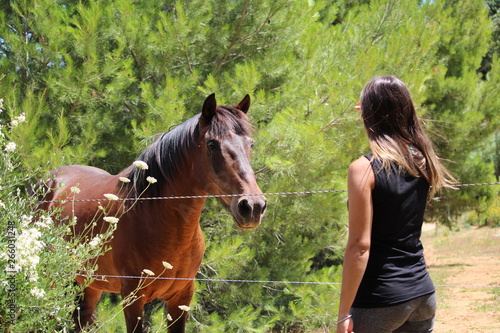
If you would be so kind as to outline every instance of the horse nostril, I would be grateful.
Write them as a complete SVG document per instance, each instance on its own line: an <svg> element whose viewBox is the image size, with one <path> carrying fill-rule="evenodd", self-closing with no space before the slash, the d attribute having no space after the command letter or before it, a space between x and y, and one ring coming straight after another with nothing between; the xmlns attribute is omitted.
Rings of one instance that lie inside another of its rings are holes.
<svg viewBox="0 0 500 333"><path fill-rule="evenodd" d="M240 215L245 218L246 218L250 217L252 212L252 208L249 203L247 199L243 199L238 203L238 207Z"/></svg>
<svg viewBox="0 0 500 333"><path fill-rule="evenodd" d="M247 219L252 218L260 218L261 214L262 216L266 210L267 206L266 200L262 200L242 199L238 202L238 209L240 216Z"/></svg>
<svg viewBox="0 0 500 333"><path fill-rule="evenodd" d="M261 215L263 215L265 212L267 208L267 202L268 201L264 200L261 211Z"/></svg>

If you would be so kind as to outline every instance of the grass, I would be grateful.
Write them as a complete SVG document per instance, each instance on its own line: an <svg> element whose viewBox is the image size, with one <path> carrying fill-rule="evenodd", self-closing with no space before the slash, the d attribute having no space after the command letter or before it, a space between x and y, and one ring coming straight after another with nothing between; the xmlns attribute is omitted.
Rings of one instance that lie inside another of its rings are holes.
<svg viewBox="0 0 500 333"><path fill-rule="evenodd" d="M498 325L498 314L500 310L500 288L495 286L500 284L500 273L498 266L500 255L500 228L483 227L479 228L465 224L463 224L453 230L443 227L425 231L422 238L425 247L429 255L431 265L429 269L430 274L435 284L438 298L442 300L439 305L441 309L458 309L456 302L470 298L470 315L480 322L485 330L492 326ZM477 288L471 287L454 289L438 286L450 284L452 280L455 284L459 284L462 276L465 285L471 284L475 285L490 284L493 288ZM486 293L492 297L475 300L475 293ZM485 283L481 283L481 277L474 276L474 274L484 274L488 279ZM489 265L482 272L478 262ZM479 320L479 316L484 319Z"/></svg>
<svg viewBox="0 0 500 333"><path fill-rule="evenodd" d="M96 332L111 333L125 333L126 331L125 319L122 306L117 301L112 301L110 297L107 293L104 293L96 309L96 315L99 328ZM156 304L150 307L151 313L149 320L150 325L148 333L158 333L167 331L167 320L165 319L163 307Z"/></svg>
<svg viewBox="0 0 500 333"><path fill-rule="evenodd" d="M490 299L487 301L492 301L485 304L483 303L478 303L476 307L474 309L475 311L490 312L500 312L500 288L498 287L494 287L496 288L492 288L490 293L494 296Z"/></svg>

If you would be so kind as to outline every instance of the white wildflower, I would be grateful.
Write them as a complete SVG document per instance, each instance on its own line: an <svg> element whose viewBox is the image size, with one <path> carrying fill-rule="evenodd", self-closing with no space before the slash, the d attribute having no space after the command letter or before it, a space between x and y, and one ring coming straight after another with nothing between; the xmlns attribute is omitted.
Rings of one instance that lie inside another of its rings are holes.
<svg viewBox="0 0 500 333"><path fill-rule="evenodd" d="M17 117L17 121L20 123L22 123L26 121L26 117L25 113L23 113Z"/></svg>
<svg viewBox="0 0 500 333"><path fill-rule="evenodd" d="M40 241L41 233L37 228L30 228L25 230L18 236L16 244L17 246L16 259L17 271L26 271L27 276L30 281L34 281L38 280L38 276L36 268L40 260L38 253L40 253L45 245L44 242Z"/></svg>
<svg viewBox="0 0 500 333"><path fill-rule="evenodd" d="M167 320L169 321L173 321L173 319L170 314L167 314Z"/></svg>
<svg viewBox="0 0 500 333"><path fill-rule="evenodd" d="M10 142L5 146L4 150L7 152L13 152L15 151L17 147L15 143L14 142Z"/></svg>
<svg viewBox="0 0 500 333"><path fill-rule="evenodd" d="M32 289L31 288L30 294L31 292L31 295L37 298L44 298L45 294L45 291L36 287Z"/></svg>
<svg viewBox="0 0 500 333"><path fill-rule="evenodd" d="M152 276L154 276L155 275L153 271L152 273L152 271L148 269L144 269L143 272L144 273L147 275Z"/></svg>
<svg viewBox="0 0 500 333"><path fill-rule="evenodd" d="M6 204L1 201L0 202L0 209L5 209L6 206L4 205Z"/></svg>
<svg viewBox="0 0 500 333"><path fill-rule="evenodd" d="M96 235L88 244L92 250L93 249L94 249L101 245L102 239L102 235L100 234Z"/></svg>
<svg viewBox="0 0 500 333"><path fill-rule="evenodd" d="M183 311L186 311L187 312L191 310L189 306L184 305L181 305L177 307Z"/></svg>
<svg viewBox="0 0 500 333"><path fill-rule="evenodd" d="M35 226L39 227L41 229L48 229L52 227L53 226L53 222L50 216L43 216L40 218L35 222Z"/></svg>
<svg viewBox="0 0 500 333"><path fill-rule="evenodd" d="M21 226L27 228L31 223L33 219L33 217L28 215L21 215Z"/></svg>
<svg viewBox="0 0 500 333"><path fill-rule="evenodd" d="M105 197L109 200L113 200L114 201L119 199L119 197L113 194L107 193L103 195L105 196L103 197Z"/></svg>
<svg viewBox="0 0 500 333"><path fill-rule="evenodd" d="M119 220L118 218L110 216L106 216L108 217L104 217L103 220L112 224L114 224L118 222Z"/></svg>
<svg viewBox="0 0 500 333"><path fill-rule="evenodd" d="M162 263L165 268L168 269L173 269L173 266L169 263L165 261L162 262Z"/></svg>
<svg viewBox="0 0 500 333"><path fill-rule="evenodd" d="M71 193L75 193L76 194L80 193L80 189L76 186L74 186L70 188L71 192Z"/></svg>
<svg viewBox="0 0 500 333"><path fill-rule="evenodd" d="M31 270L30 275L28 280L31 282L37 282L39 278L38 273L36 271L32 271Z"/></svg>
<svg viewBox="0 0 500 333"><path fill-rule="evenodd" d="M135 161L134 160L133 165L134 165L139 168L143 170L147 170L148 169L148 165L144 162L139 160Z"/></svg>
<svg viewBox="0 0 500 333"><path fill-rule="evenodd" d="M153 177L149 176L145 179L151 184L153 184L157 182L157 179Z"/></svg>
<svg viewBox="0 0 500 333"><path fill-rule="evenodd" d="M15 120L12 120L10 124L11 128L15 128L17 127L19 123L17 119L13 119Z"/></svg>
<svg viewBox="0 0 500 333"><path fill-rule="evenodd" d="M130 181L131 180L125 177L119 177L119 180L124 183L129 183Z"/></svg>

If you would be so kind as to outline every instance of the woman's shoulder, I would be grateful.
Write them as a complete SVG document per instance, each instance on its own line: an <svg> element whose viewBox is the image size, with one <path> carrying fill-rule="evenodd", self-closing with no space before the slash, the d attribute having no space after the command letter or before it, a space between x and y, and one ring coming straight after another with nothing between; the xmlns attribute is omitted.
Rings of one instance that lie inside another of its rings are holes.
<svg viewBox="0 0 500 333"><path fill-rule="evenodd" d="M367 157L363 156L356 160L351 163L349 169L349 178L351 182L358 183L363 186L367 186L372 189L373 189L375 182L374 172L373 171L370 160Z"/></svg>
<svg viewBox="0 0 500 333"><path fill-rule="evenodd" d="M354 171L360 169L366 170L367 167L371 168L371 156L369 155L365 155L360 157L351 163L349 169L350 170Z"/></svg>

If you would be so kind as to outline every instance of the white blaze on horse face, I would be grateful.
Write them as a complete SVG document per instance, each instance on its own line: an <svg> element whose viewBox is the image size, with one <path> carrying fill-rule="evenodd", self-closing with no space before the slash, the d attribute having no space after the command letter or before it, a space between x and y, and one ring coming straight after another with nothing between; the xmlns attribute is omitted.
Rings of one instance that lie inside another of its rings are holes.
<svg viewBox="0 0 500 333"><path fill-rule="evenodd" d="M229 208L238 227L242 229L252 229L256 227L260 224L267 205L266 199L262 195L261 191L257 184L250 160L251 150L254 141L248 136L242 135L230 134L221 139L217 139L211 138L207 133L205 141L207 148L207 155L212 167L213 173L209 172L211 180L208 179L207 190L210 194L221 195L220 201Z"/></svg>
<svg viewBox="0 0 500 333"><path fill-rule="evenodd" d="M250 150L248 141L245 137L234 135L228 135L228 137L223 139L211 139L207 140L207 154L213 170L213 181L216 186L216 193L211 194L233 195L236 194L251 193L247 191L253 190L252 183L256 182L250 162Z"/></svg>
<svg viewBox="0 0 500 333"><path fill-rule="evenodd" d="M241 136L232 140L238 144L234 145L228 145L227 149L223 150L226 162L232 172L229 176L233 177L231 184L235 185L239 187L231 190L234 194L240 194L242 196L232 197L230 207L234 219L239 228L244 229L252 229L256 227L260 224L267 205L266 199L262 195L262 193L256 182L255 175L250 162L251 148L253 142L250 137Z"/></svg>

